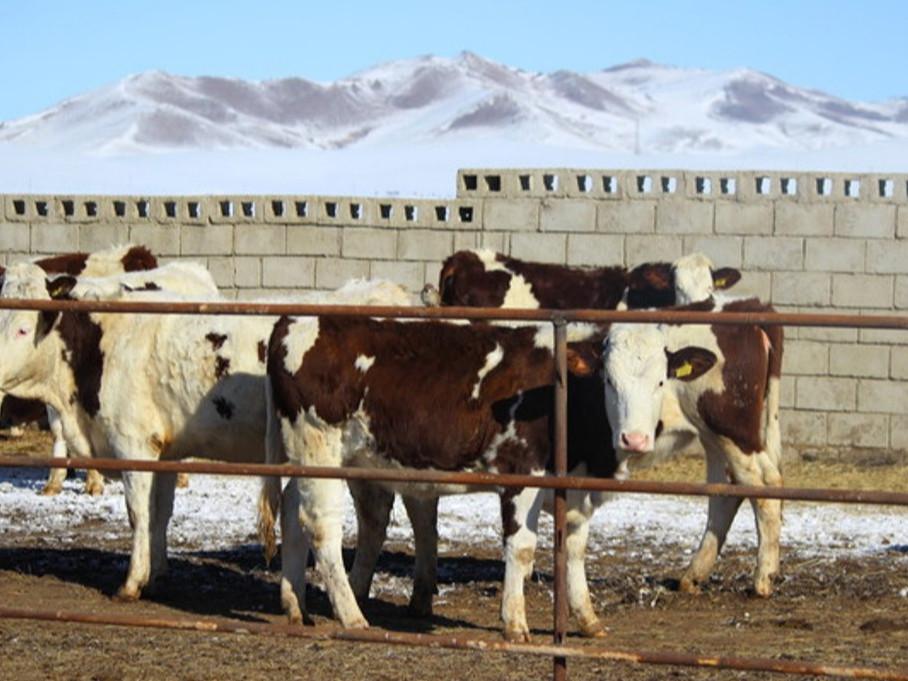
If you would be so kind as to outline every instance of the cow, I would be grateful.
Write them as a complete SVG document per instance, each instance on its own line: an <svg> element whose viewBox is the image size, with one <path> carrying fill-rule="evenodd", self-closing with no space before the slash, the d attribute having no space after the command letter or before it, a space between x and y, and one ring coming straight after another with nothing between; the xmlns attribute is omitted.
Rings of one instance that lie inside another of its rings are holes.
<svg viewBox="0 0 908 681"><path fill-rule="evenodd" d="M606 408L621 471L634 472L670 455L696 437L706 451L708 482L722 482L728 479L741 485L774 486L782 485L779 413L779 390L784 334L780 326L755 324L733 325L653 324L613 324L606 338L603 354ZM694 593L709 575L742 499L729 497L709 497L707 526L699 547L681 581L681 589ZM781 501L774 499L753 499L759 545L753 592L760 597L771 595L772 580L779 570L779 540L781 521ZM712 299L678 309L698 311L759 313L772 312L772 307L755 299L721 300Z"/></svg>
<svg viewBox="0 0 908 681"><path fill-rule="evenodd" d="M120 273L152 269L157 267L157 259L145 246L126 244L91 253L79 252L58 255L35 260L35 264L50 273L63 273L75 276L106 276ZM56 416L39 403L14 399L5 401L0 394L0 401L3 405L4 422L11 427L11 432L14 436L19 424L46 419L54 441L52 452L54 458L66 458L66 447ZM67 469L52 469L41 493L45 495L52 495L61 492ZM103 477L98 471L90 470L86 473L85 491L91 494L103 493L104 484ZM0 283L6 267L0 266Z"/></svg>
<svg viewBox="0 0 908 681"><path fill-rule="evenodd" d="M424 304L446 305L569 309L573 308L660 307L709 299L716 291L728 289L740 280L742 274L735 268L715 268L709 258L699 252L684 256L672 263L651 263L638 266L629 271L621 267L583 268L521 261L489 250L458 251L446 259L439 276L439 290L429 286L421 292ZM359 481L349 481L356 505L359 529L354 562L350 572L350 580L357 598L362 601L367 598L390 518L394 495L382 487ZM423 617L430 615L437 581L437 500L426 497L419 498L402 496L414 530L415 550L414 584L409 605L411 615ZM586 617L585 633L597 635L603 630Z"/></svg>
<svg viewBox="0 0 908 681"><path fill-rule="evenodd" d="M301 318L281 317L268 343L268 460L311 465L473 471L544 475L551 465L555 374L551 328L546 325L511 327L488 324L465 325L435 321L398 321L325 315ZM343 505L341 480L298 477L286 485L281 506L282 554L281 602L292 623L304 621L305 568L309 541L335 615L346 628L368 627L341 560ZM569 467L605 477L613 475L616 463L605 419L602 384L594 369L599 360L601 335L597 330L572 341L568 391L577 397L569 411ZM501 610L505 638L516 642L529 640L522 585L532 569L538 513L545 497L534 488L499 488L501 500L505 571ZM575 493L568 496L568 599L570 608L587 636L603 632L591 606L583 564L592 495ZM461 485L387 483L386 489L409 498L425 498L434 503L438 495L476 491Z"/></svg>
<svg viewBox="0 0 908 681"><path fill-rule="evenodd" d="M68 447L79 457L93 456L132 460L175 460L187 457L249 462L264 462L265 410L264 373L266 344L275 320L265 316L88 313L68 311L3 310L0 319L0 391L43 402L57 410ZM126 471L121 475L133 537L127 577L116 593L117 600L131 601L153 591L157 577L166 571L166 528L173 509L175 474ZM75 291L90 297L91 292L73 277L52 278L34 264L15 264L6 271L0 295L5 298L65 299ZM118 295L131 300L172 301L178 297L168 290L124 290ZM355 298L358 303L367 298L367 292L357 289ZM106 286L86 287L103 295ZM371 292L384 294L383 282ZM194 300L219 300L214 294ZM387 297L380 297L379 304L387 304Z"/></svg>
<svg viewBox="0 0 908 681"><path fill-rule="evenodd" d="M739 281L741 273L733 268L715 268L706 256L698 253L683 257L674 263L659 262L640 265L630 270L620 266L576 267L525 261L486 249L457 251L445 260L440 271L438 289L429 284L423 291L423 303L453 306L546 309L600 309L664 307L703 300L717 291L729 288Z"/></svg>

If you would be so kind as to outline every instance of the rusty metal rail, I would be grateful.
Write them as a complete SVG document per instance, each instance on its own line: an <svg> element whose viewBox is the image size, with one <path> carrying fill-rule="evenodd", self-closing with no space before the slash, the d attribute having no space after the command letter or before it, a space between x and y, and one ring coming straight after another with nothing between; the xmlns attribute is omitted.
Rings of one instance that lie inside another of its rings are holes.
<svg viewBox="0 0 908 681"><path fill-rule="evenodd" d="M565 353L567 342L565 329L567 323L660 322L695 324L760 324L891 329L908 329L908 317L890 316L818 315L774 313L730 313L659 311L524 310L504 309L350 306L209 302L67 301L0 300L0 309L27 309L114 313L255 315L308 315L331 314L396 318L496 320L552 323L555 330L555 476L549 477L459 473L454 472L346 469L307 466L158 461L126 461L99 459L0 457L0 467L28 466L206 473L237 475L273 475L398 481L449 482L493 489L512 485L555 489L554 584L554 643L546 646L402 633L291 627L224 620L176 620L0 608L0 617L177 629L260 634L472 650L527 653L552 657L554 680L566 679L568 659L582 658L654 664L908 681L908 674L898 671L773 660L702 656L670 652L616 651L598 647L565 645L567 610L564 534L567 490L603 491L771 498L854 503L908 505L908 494L879 491L830 490L756 487L720 484L663 483L576 478L566 476L567 445L566 420L567 390Z"/></svg>

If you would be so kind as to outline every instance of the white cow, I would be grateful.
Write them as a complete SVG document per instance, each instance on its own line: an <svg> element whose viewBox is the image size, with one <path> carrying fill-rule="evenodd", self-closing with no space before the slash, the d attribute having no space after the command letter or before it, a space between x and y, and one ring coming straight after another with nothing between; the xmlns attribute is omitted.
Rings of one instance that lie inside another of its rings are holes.
<svg viewBox="0 0 908 681"><path fill-rule="evenodd" d="M606 384L606 408L615 446L622 469L631 473L670 455L697 436L706 452L709 481L758 486L781 486L781 446L779 420L779 385L783 346L783 330L777 326L743 325L615 324L611 328L605 344L603 361ZM707 527L699 547L681 581L682 589L695 592L711 571L742 499L733 497L710 497ZM779 569L779 538L781 522L781 501L774 499L753 499L759 543L754 588L756 595L770 596L773 578ZM772 308L753 299L721 302L711 300L689 308L717 312L772 312Z"/></svg>
<svg viewBox="0 0 908 681"><path fill-rule="evenodd" d="M275 318L263 316L51 313L28 310L4 310L0 318L0 390L21 397L41 400L58 411L66 440L75 455L144 460L202 458L248 462L264 462L264 352ZM166 528L173 509L175 475L167 473L123 472L124 491L133 535L132 550L127 577L116 597L133 601L152 589L156 578L166 570ZM8 298L48 299L51 295L45 272L32 264L9 267L0 296ZM148 291L127 294L149 300L173 300L173 294ZM68 294L77 281L56 281L55 296ZM364 302L365 292L358 288L355 301Z"/></svg>

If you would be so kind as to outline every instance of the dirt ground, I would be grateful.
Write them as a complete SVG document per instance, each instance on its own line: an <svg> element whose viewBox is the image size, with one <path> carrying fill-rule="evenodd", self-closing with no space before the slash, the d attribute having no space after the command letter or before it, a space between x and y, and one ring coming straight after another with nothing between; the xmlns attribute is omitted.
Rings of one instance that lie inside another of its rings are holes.
<svg viewBox="0 0 908 681"><path fill-rule="evenodd" d="M662 556L602 558L587 560L594 602L610 632L604 639L589 641L572 634L568 643L622 651L639 650L880 668L908 673L908 546L900 545L873 559L805 559L783 553L783 575L772 599L755 599L748 592L753 555L748 551L724 554L714 577L699 597L678 592L676 583L685 562L680 547L667 546ZM294 678L354 681L420 679L522 680L551 678L553 665L549 657L344 642L301 638L15 619L0 619L0 679L48 679L72 681L261 679ZM122 543L60 549L52 538L24 532L0 539L0 606L198 621L223 620L284 625L278 601L278 566L265 567L258 545L183 553L171 559L170 577L153 599L127 605L111 600L129 560ZM464 546L441 555L440 574L443 595L437 598L433 617L424 621L407 617L405 597L372 599L363 609L375 629L398 633L424 633L500 642L498 612L502 567L499 557ZM787 462L786 479L790 486L908 491L908 466L873 459L851 464L816 461ZM606 660L569 660L568 679L777 679L777 674L644 664ZM540 551L533 580L527 586L527 608L535 644L551 643L551 556ZM381 558L380 573L407 578L413 570L409 546L391 544ZM25 440L9 440L0 432L0 454L36 452L42 456L50 449L45 435L30 434ZM652 478L700 480L702 463L684 460L658 469ZM331 626L330 609L321 589L313 587L307 604L317 626Z"/></svg>

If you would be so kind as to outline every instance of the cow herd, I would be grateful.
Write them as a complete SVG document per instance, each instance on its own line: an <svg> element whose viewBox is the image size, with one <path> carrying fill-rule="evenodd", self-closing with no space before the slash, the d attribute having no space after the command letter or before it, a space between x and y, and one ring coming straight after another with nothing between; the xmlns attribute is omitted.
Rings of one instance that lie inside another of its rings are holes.
<svg viewBox="0 0 908 681"><path fill-rule="evenodd" d="M553 332L549 324L400 320L327 314L293 317L97 313L0 309L0 393L19 402L44 404L55 436L54 455L142 460L205 458L239 462L547 475L553 466L555 369ZM572 476L626 477L699 441L707 460L708 481L780 486L779 386L783 339L780 326L755 324L573 324L568 335L568 464ZM355 560L348 575L341 557L345 483L336 478L263 478L259 506L261 536L268 555L276 551L275 526L281 529L281 605L292 622L305 622L306 563L311 551L335 616L345 628L369 626L361 610L384 541L395 494L400 494L413 526L415 566L411 613L430 615L436 585L438 496L479 491L460 485L348 481L358 520ZM772 308L754 299L732 299L719 292L740 280L737 269L717 269L701 254L635 267L574 268L519 260L486 250L456 252L443 263L437 284L421 291L422 304L567 309L668 308L704 312L769 312ZM160 266L146 248L129 246L89 255L79 254L9 265L2 274L3 299L117 299L163 301L218 301L219 293L210 274L200 265L180 261ZM166 533L174 502L175 474L126 471L121 475L133 537L128 572L116 598L132 601L150 593L167 566ZM535 488L500 487L505 573L500 610L506 639L530 640L522 586L533 568L539 512L550 507L552 492ZM607 495L574 490L567 493L567 588L569 608L583 634L594 637L605 632L592 606L584 568L589 522ZM680 586L692 592L709 576L741 500L717 496L709 500L707 526ZM758 544L753 592L768 597L779 568L780 501L753 498ZM402 287L390 282L356 280L336 291L296 297L299 303L403 306L421 304ZM60 489L54 473L44 491Z"/></svg>

